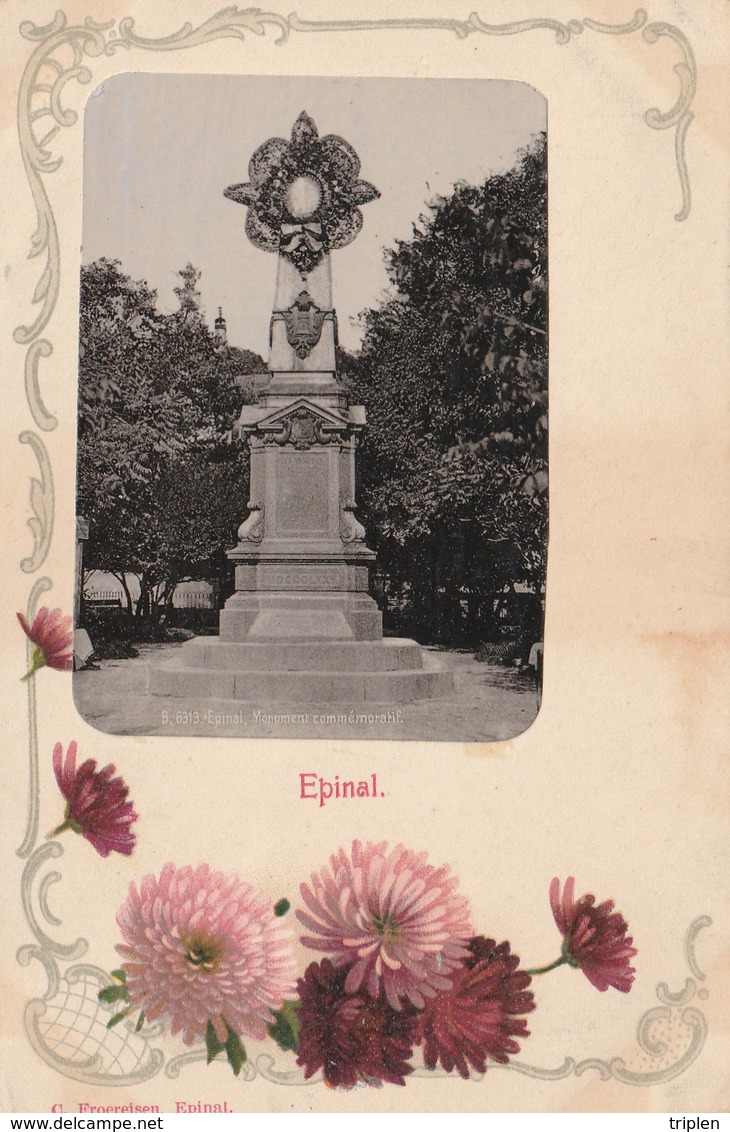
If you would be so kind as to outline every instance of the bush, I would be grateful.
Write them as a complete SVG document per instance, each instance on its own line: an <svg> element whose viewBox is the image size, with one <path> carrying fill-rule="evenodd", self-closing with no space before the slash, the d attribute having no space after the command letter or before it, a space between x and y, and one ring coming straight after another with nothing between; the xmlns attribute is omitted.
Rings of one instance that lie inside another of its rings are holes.
<svg viewBox="0 0 730 1132"><path fill-rule="evenodd" d="M474 653L476 661L496 663L511 666L519 658L524 658L525 652L522 641L508 638L497 642L484 642Z"/></svg>

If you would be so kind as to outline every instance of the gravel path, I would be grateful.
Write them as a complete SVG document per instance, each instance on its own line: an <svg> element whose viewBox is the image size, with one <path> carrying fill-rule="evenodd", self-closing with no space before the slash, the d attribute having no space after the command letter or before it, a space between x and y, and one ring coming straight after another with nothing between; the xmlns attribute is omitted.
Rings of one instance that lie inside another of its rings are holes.
<svg viewBox="0 0 730 1132"><path fill-rule="evenodd" d="M139 645L139 658L101 661L94 668L73 673L74 701L84 720L103 732L116 734L294 738L299 739L390 739L428 741L492 741L512 738L524 731L535 718L537 707L532 677L496 665L476 662L471 652L430 647L425 650L424 667L450 669L454 674L454 692L447 698L399 704L364 703L351 705L250 703L154 697L147 694L149 666L173 657L181 644Z"/></svg>

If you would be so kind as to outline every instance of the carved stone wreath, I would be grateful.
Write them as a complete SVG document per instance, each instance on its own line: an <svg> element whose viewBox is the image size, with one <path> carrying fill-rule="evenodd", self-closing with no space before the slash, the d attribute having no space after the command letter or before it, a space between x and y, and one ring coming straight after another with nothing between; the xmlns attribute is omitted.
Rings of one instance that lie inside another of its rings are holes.
<svg viewBox="0 0 730 1132"><path fill-rule="evenodd" d="M314 120L303 110L293 127L290 140L272 137L256 150L249 163L249 182L230 186L223 193L229 199L247 206L246 234L254 245L263 250L288 254L303 273L308 273L325 252L344 247L353 241L363 225L360 206L379 197L379 191L367 181L359 180L360 160L352 146L336 134L320 138Z"/></svg>

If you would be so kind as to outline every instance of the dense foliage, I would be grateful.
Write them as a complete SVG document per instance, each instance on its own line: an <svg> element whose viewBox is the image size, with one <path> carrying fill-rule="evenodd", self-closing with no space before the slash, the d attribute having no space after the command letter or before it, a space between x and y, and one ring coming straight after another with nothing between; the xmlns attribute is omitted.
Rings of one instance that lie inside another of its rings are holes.
<svg viewBox="0 0 730 1132"><path fill-rule="evenodd" d="M220 567L223 546L233 544L236 526L246 512L248 456L245 446L229 444L230 430L244 400L252 400L251 390L235 378L265 368L256 354L221 349L203 322L195 285L200 275L189 264L180 274L180 310L169 316L157 311L155 294L145 282L130 280L117 261L102 259L82 268L80 303L79 425L77 511L90 522L90 536L85 548L85 568L112 571L125 589L129 614L149 622L171 600L177 583L188 578L213 578ZM128 589L129 574L138 576L140 596L134 603Z"/></svg>
<svg viewBox="0 0 730 1132"><path fill-rule="evenodd" d="M354 401L365 403L369 421L358 456L359 502L369 538L387 580L393 628L447 641L493 641L511 634L525 643L540 638L547 537L547 218L546 148L544 135L519 157L516 167L477 186L458 184L449 198L437 198L414 227L412 237L386 253L391 289L379 307L363 313L363 346L355 356L339 350L338 367ZM240 377L266 368L257 354L221 346L207 328L200 309L199 272L189 263L179 274L177 313L163 316L147 283L131 281L117 262L102 259L82 269L81 296L78 512L92 522L85 565L113 572L124 586L130 573L139 576L141 594L134 611L143 619L151 616L156 603L170 601L178 581L215 575L245 511L248 455L245 445L227 443L242 402L255 399Z"/></svg>
<svg viewBox="0 0 730 1132"><path fill-rule="evenodd" d="M408 628L454 640L459 634L490 640L511 623L527 639L541 636L540 592L544 582L547 533L547 330L546 150L543 136L523 154L513 171L490 177L480 188L459 183L450 197L435 200L411 236L386 255L391 292L379 308L365 313L363 346L357 357L341 353L342 373L368 412L368 426L359 455L359 502L369 538L389 579L390 595L407 615ZM535 596L532 602L513 597L515 583L523 583Z"/></svg>

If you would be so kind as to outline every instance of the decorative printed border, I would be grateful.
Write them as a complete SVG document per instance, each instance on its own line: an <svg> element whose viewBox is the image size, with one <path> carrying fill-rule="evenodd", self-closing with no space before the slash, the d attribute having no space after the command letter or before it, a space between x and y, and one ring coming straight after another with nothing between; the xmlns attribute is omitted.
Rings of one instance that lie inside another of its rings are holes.
<svg viewBox="0 0 730 1132"><path fill-rule="evenodd" d="M62 105L67 83L90 83L93 74L85 61L126 51L176 51L223 39L276 33L275 44L284 45L292 34L419 30L443 30L463 40L474 34L501 36L549 30L561 46L587 31L619 35L640 32L648 45L668 37L679 47L681 58L673 67L681 88L670 110L648 109L643 118L652 130L674 130L675 157L683 202L674 219L686 220L692 203L684 146L698 79L692 46L680 28L665 22L649 22L646 10L637 8L632 21L610 25L593 20L536 18L500 24L486 24L476 12L463 21L450 18L312 21L265 11L230 7L218 12L195 27L189 22L167 37L152 39L138 35L132 18L100 23L88 16L82 25L69 25L63 11L44 27L24 20L19 34L35 44L21 78L18 103L19 144L38 220L28 257L43 257L45 262L31 302L42 306L32 323L15 328L14 341L27 347L24 364L25 397L36 428L44 433L56 429L57 421L44 404L39 375L40 361L51 356L54 346L43 335L56 307L60 285L60 250L57 225L45 186L45 177L59 168L63 158L53 156L51 144L61 128L76 125L78 114ZM33 942L20 948L17 958L23 967L37 960L46 971L46 993L26 1004L25 1027L31 1045L46 1063L68 1078L94 1084L129 1085L149 1080L161 1071L175 1079L186 1065L205 1059L205 1046L167 1060L163 1051L149 1044L160 1034L160 1027L106 1029L107 1009L98 999L98 990L109 982L102 968L76 962L88 952L87 940L59 943L45 929L61 926L48 907L48 890L62 878L58 871L44 872L46 864L64 853L57 841L38 843L39 801L38 725L35 680L28 680L29 787L26 832L16 854L26 860L20 896ZM660 1085L683 1073L699 1055L707 1034L706 1018L693 1002L709 996L694 953L698 934L712 921L704 915L691 924L685 939L685 957L690 973L682 990L672 993L664 982L655 987L658 1004L640 1017L637 1030L637 1052L629 1065L623 1058L577 1060L568 1057L554 1069L513 1061L503 1067L536 1078L554 1081L596 1070L602 1080L615 1079L629 1085ZM39 433L25 430L18 437L33 450L39 470L30 487L32 551L19 565L26 574L35 574L47 559L54 528L54 480L48 451ZM283 1084L304 1084L301 1070L281 1071L268 1053L244 1065L243 1079L259 1076ZM35 580L28 599L27 618L31 622L42 594L53 586L51 579L43 575ZM73 1047L74 1021L85 1020L80 1043ZM439 1071L422 1070L415 1075L434 1077Z"/></svg>

